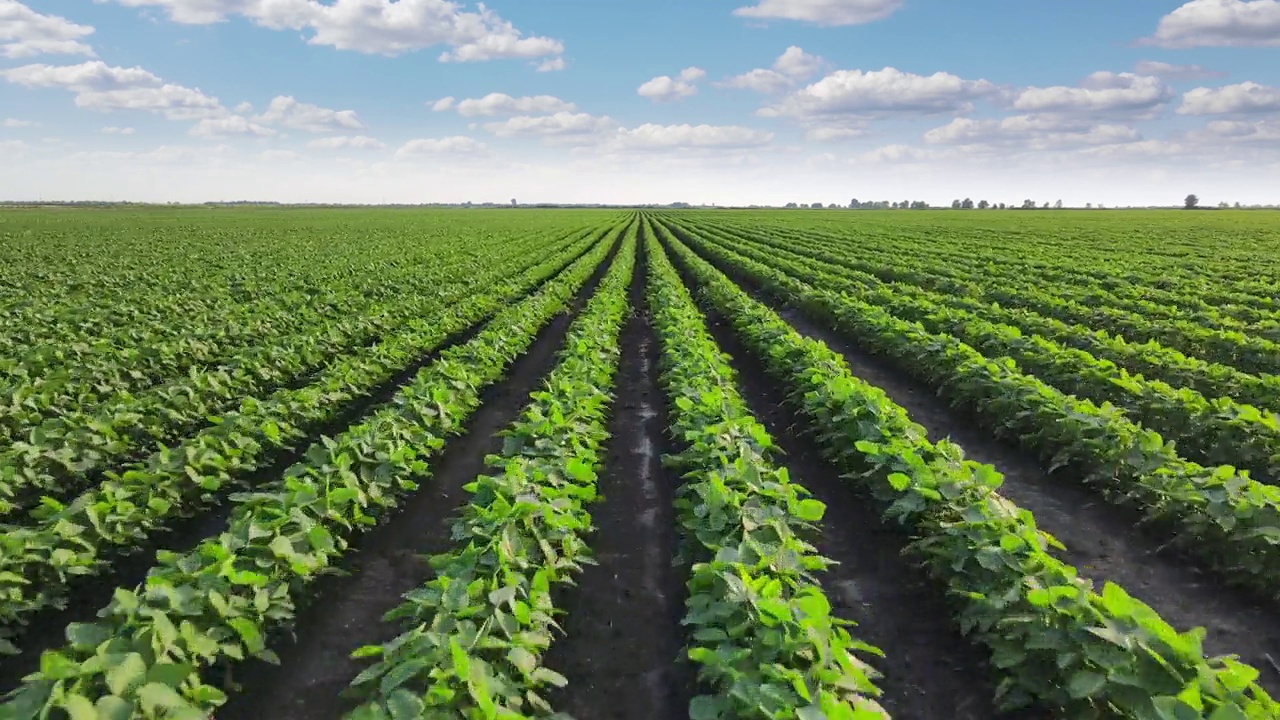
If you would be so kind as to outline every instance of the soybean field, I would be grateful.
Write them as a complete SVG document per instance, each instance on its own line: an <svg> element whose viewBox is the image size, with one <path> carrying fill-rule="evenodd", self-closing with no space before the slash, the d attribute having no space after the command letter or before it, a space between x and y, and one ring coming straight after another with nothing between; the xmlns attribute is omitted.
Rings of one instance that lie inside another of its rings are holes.
<svg viewBox="0 0 1280 720"><path fill-rule="evenodd" d="M1255 720L1280 719L1280 219L1268 211L954 211L289 208L42 208L0 210L0 720L360 720L447 719L708 720L1026 719Z"/></svg>

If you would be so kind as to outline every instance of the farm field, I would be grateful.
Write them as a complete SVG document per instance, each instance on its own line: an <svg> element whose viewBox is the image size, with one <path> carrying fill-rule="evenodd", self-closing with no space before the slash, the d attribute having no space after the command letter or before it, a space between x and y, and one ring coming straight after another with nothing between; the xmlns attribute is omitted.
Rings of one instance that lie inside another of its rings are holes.
<svg viewBox="0 0 1280 720"><path fill-rule="evenodd" d="M51 718L377 719L382 718L770 719L1280 719L1280 223L1273 212L137 208L0 210L0 720Z"/></svg>

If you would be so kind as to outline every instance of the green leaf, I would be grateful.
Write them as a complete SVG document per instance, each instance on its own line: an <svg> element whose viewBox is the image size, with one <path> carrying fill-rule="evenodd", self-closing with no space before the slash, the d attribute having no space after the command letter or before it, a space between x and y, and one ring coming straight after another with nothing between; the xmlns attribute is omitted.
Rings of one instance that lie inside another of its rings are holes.
<svg viewBox="0 0 1280 720"><path fill-rule="evenodd" d="M1106 686L1107 680L1104 675L1089 671L1081 671L1074 674L1068 682L1068 692L1073 699L1081 699L1090 697Z"/></svg>
<svg viewBox="0 0 1280 720"><path fill-rule="evenodd" d="M98 699L95 705L97 720L130 720L133 714L134 705L120 697L108 695Z"/></svg>
<svg viewBox="0 0 1280 720"><path fill-rule="evenodd" d="M713 696L703 695L692 698L689 708L689 720L720 720L727 709L727 700L720 696Z"/></svg>
<svg viewBox="0 0 1280 720"><path fill-rule="evenodd" d="M799 519L809 522L817 522L821 520L825 512L826 506L820 501L813 499L807 499L797 503L795 514Z"/></svg>
<svg viewBox="0 0 1280 720"><path fill-rule="evenodd" d="M418 720L422 715L426 707L423 699L404 689L397 689L386 698L386 705L392 720Z"/></svg>
<svg viewBox="0 0 1280 720"><path fill-rule="evenodd" d="M114 695L125 697L130 690L142 684L146 680L147 670L145 662L141 655L137 653L129 653L107 670L105 679L108 687Z"/></svg>
<svg viewBox="0 0 1280 720"><path fill-rule="evenodd" d="M84 696L76 694L68 694L61 699L61 706L67 713L70 720L98 720L98 713L93 703Z"/></svg>

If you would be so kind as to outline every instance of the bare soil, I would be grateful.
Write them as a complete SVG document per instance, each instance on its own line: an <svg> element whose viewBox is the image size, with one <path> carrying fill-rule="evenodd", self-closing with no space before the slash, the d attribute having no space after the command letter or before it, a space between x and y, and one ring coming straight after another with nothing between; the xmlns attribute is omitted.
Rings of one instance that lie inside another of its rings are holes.
<svg viewBox="0 0 1280 720"><path fill-rule="evenodd" d="M680 621L686 596L683 573L671 565L678 543L673 498L680 479L662 466L668 418L655 368L656 339L644 307L644 260L643 253L630 291L633 313L622 334L622 361L617 379L606 464L599 476L599 489L603 496L591 510L597 531L590 541L598 565L588 566L563 600L565 637L555 642L546 657L547 666L564 674L569 684L551 696L552 706L581 720L679 720L688 718L688 703L693 693L692 670L682 656L683 637Z"/></svg>

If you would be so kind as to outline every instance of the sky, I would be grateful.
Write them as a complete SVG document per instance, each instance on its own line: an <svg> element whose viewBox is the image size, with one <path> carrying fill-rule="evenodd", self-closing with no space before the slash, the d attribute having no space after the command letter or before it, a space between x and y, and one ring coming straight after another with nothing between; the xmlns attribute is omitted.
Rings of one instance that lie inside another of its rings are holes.
<svg viewBox="0 0 1280 720"><path fill-rule="evenodd" d="M1063 200L1068 206L1174 204L1194 192L1205 202L1280 203L1280 0L683 0L491 0L479 3L433 0L0 0L0 199L177 201L270 200L285 202L545 202L763 204L922 200L941 205L965 197L1017 204Z"/></svg>

